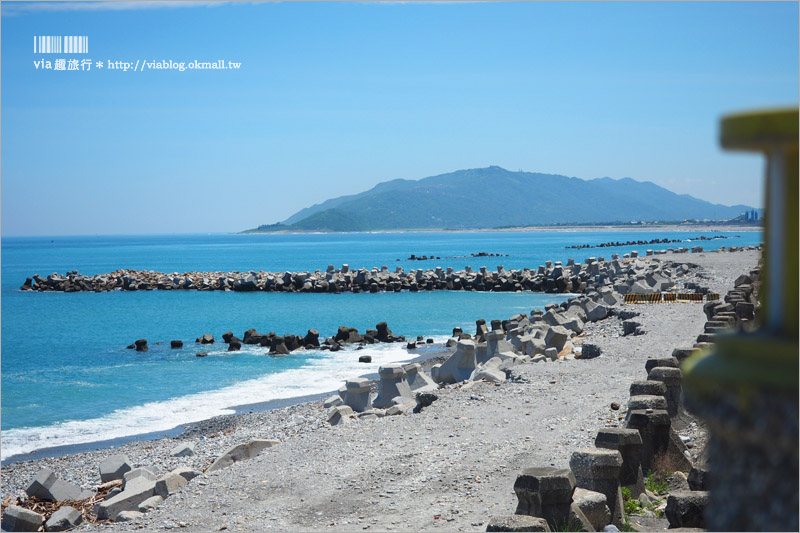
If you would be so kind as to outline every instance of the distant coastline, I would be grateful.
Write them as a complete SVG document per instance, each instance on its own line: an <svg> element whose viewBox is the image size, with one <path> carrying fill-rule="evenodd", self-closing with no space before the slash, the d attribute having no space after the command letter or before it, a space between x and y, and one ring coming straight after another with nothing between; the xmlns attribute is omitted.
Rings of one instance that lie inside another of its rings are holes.
<svg viewBox="0 0 800 533"><path fill-rule="evenodd" d="M699 223L697 224L636 224L626 225L622 224L564 225L542 225L496 228L451 229L445 228L433 229L429 228L419 229L376 230L362 231L333 231L288 229L284 230L266 231L254 229L237 232L235 234L306 234L349 233L362 234L403 233L430 233L441 232L464 233L501 232L556 232L579 231L587 232L594 231L715 231L721 232L740 231L754 232L763 231L762 225L730 225L722 223Z"/></svg>

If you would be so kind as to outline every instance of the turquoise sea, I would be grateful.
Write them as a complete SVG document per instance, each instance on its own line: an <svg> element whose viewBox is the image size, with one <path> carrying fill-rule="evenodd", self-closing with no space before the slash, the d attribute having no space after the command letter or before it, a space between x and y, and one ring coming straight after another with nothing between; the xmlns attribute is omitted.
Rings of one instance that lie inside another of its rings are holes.
<svg viewBox="0 0 800 533"><path fill-rule="evenodd" d="M686 239L723 234L727 239L700 242L705 249L759 244L761 232L653 231L445 232L359 234L169 235L2 238L2 459L46 448L79 444L168 430L178 425L234 412L231 407L326 392L338 388L346 378L377 371L379 365L417 357L398 343L337 352L303 351L282 358L266 356L266 348L245 346L241 352L227 352L221 342L208 348L209 356L197 359L194 338L209 332L219 339L227 329L241 337L246 329L298 334L315 327L322 336L332 336L340 324L364 330L386 320L394 333L413 337L421 335L443 342L456 325L473 332L476 318L499 319L564 300L567 296L526 293L437 292L360 294L303 294L167 291L91 293L38 293L18 290L26 277L75 270L87 275L127 268L169 272L202 271L303 271L349 264L351 268L401 265L405 269L442 267L535 268L546 261L622 254L634 250L687 246L692 243L569 250L566 245L661 238ZM124 348L139 337L149 340L150 350L143 354ZM405 261L411 254L443 257L434 261ZM464 257L477 252L502 253L508 257ZM373 364L357 364L358 355L372 354ZM171 339L183 339L184 349L169 350Z"/></svg>

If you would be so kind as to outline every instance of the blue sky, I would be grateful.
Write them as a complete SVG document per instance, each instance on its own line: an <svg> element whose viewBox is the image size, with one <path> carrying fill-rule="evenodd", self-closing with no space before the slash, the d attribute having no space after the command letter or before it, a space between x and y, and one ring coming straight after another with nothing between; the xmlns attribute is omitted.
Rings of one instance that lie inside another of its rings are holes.
<svg viewBox="0 0 800 533"><path fill-rule="evenodd" d="M763 162L759 156L724 152L718 146L718 119L728 112L798 104L798 3L742 2L679 3L545 2L425 4L309 3L163 4L116 3L2 3L2 235L108 234L236 231L282 220L304 207L394 178L416 179L460 169L497 165L510 169L562 174L587 179L633 177L717 203L761 205ZM236 61L241 70L205 71L36 70L32 62L62 57L103 61ZM34 35L89 35L88 55L33 54Z"/></svg>

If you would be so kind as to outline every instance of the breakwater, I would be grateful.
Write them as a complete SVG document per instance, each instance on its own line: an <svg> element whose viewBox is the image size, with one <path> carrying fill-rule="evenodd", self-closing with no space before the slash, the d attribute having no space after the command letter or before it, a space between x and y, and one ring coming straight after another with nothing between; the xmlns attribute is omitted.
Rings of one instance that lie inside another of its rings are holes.
<svg viewBox="0 0 800 533"><path fill-rule="evenodd" d="M166 273L142 270L118 270L114 272L89 276L71 270L63 276L54 273L44 278L38 275L26 279L20 290L73 292L88 291L100 292L113 290L130 291L165 290L294 292L315 293L428 291L439 290L502 292L529 291L555 293L581 293L592 287L615 282L621 277L637 276L645 268L636 251L619 258L615 253L609 262L602 257L589 257L582 264L570 259L566 263L547 261L539 267L507 270L500 265L493 272L484 267L474 270L470 267L457 271L452 268L414 269L407 272L399 265L392 273L385 265L380 268L351 270L347 264L338 269L330 264L325 271L303 272L202 272ZM703 251L699 246L692 251ZM632 283L640 280L632 278Z"/></svg>

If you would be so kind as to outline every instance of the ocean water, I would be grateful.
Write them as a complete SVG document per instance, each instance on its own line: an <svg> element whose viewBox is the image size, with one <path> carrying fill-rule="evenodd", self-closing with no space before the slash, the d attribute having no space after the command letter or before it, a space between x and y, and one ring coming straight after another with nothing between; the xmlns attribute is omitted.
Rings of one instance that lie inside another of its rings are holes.
<svg viewBox="0 0 800 533"><path fill-rule="evenodd" d="M125 268L165 271L324 270L328 265L358 267L401 266L405 269L443 267L534 268L548 260L560 261L646 250L648 246L570 250L566 245L660 238L692 239L702 235L723 235L729 238L698 243L708 250L726 246L756 245L762 233L693 231L401 233L375 234L94 236L2 239L2 460L45 448L92 442L172 429L177 425L233 412L232 407L332 391L348 378L376 371L381 364L410 360L418 355L401 344L379 345L337 352L303 351L284 357L265 356L265 348L244 345L241 352L227 352L220 335L229 329L240 338L249 327L264 332L304 334L311 327L330 337L341 324L363 331L385 320L395 334L431 337L441 344L456 325L472 333L477 318L501 319L566 299L566 294L457 292L353 294L303 294L167 291L88 293L37 293L18 290L28 275L76 270L90 275ZM150 350L141 354L124 347L141 337L149 340ZM204 333L214 334L219 343L200 347L193 340ZM405 261L411 254L443 257L434 261ZM508 257L464 257L477 252L502 253ZM171 339L184 340L184 349L169 349ZM372 364L358 364L358 355L372 354ZM209 351L207 358L196 358L196 351ZM679 243L652 247L679 247Z"/></svg>

